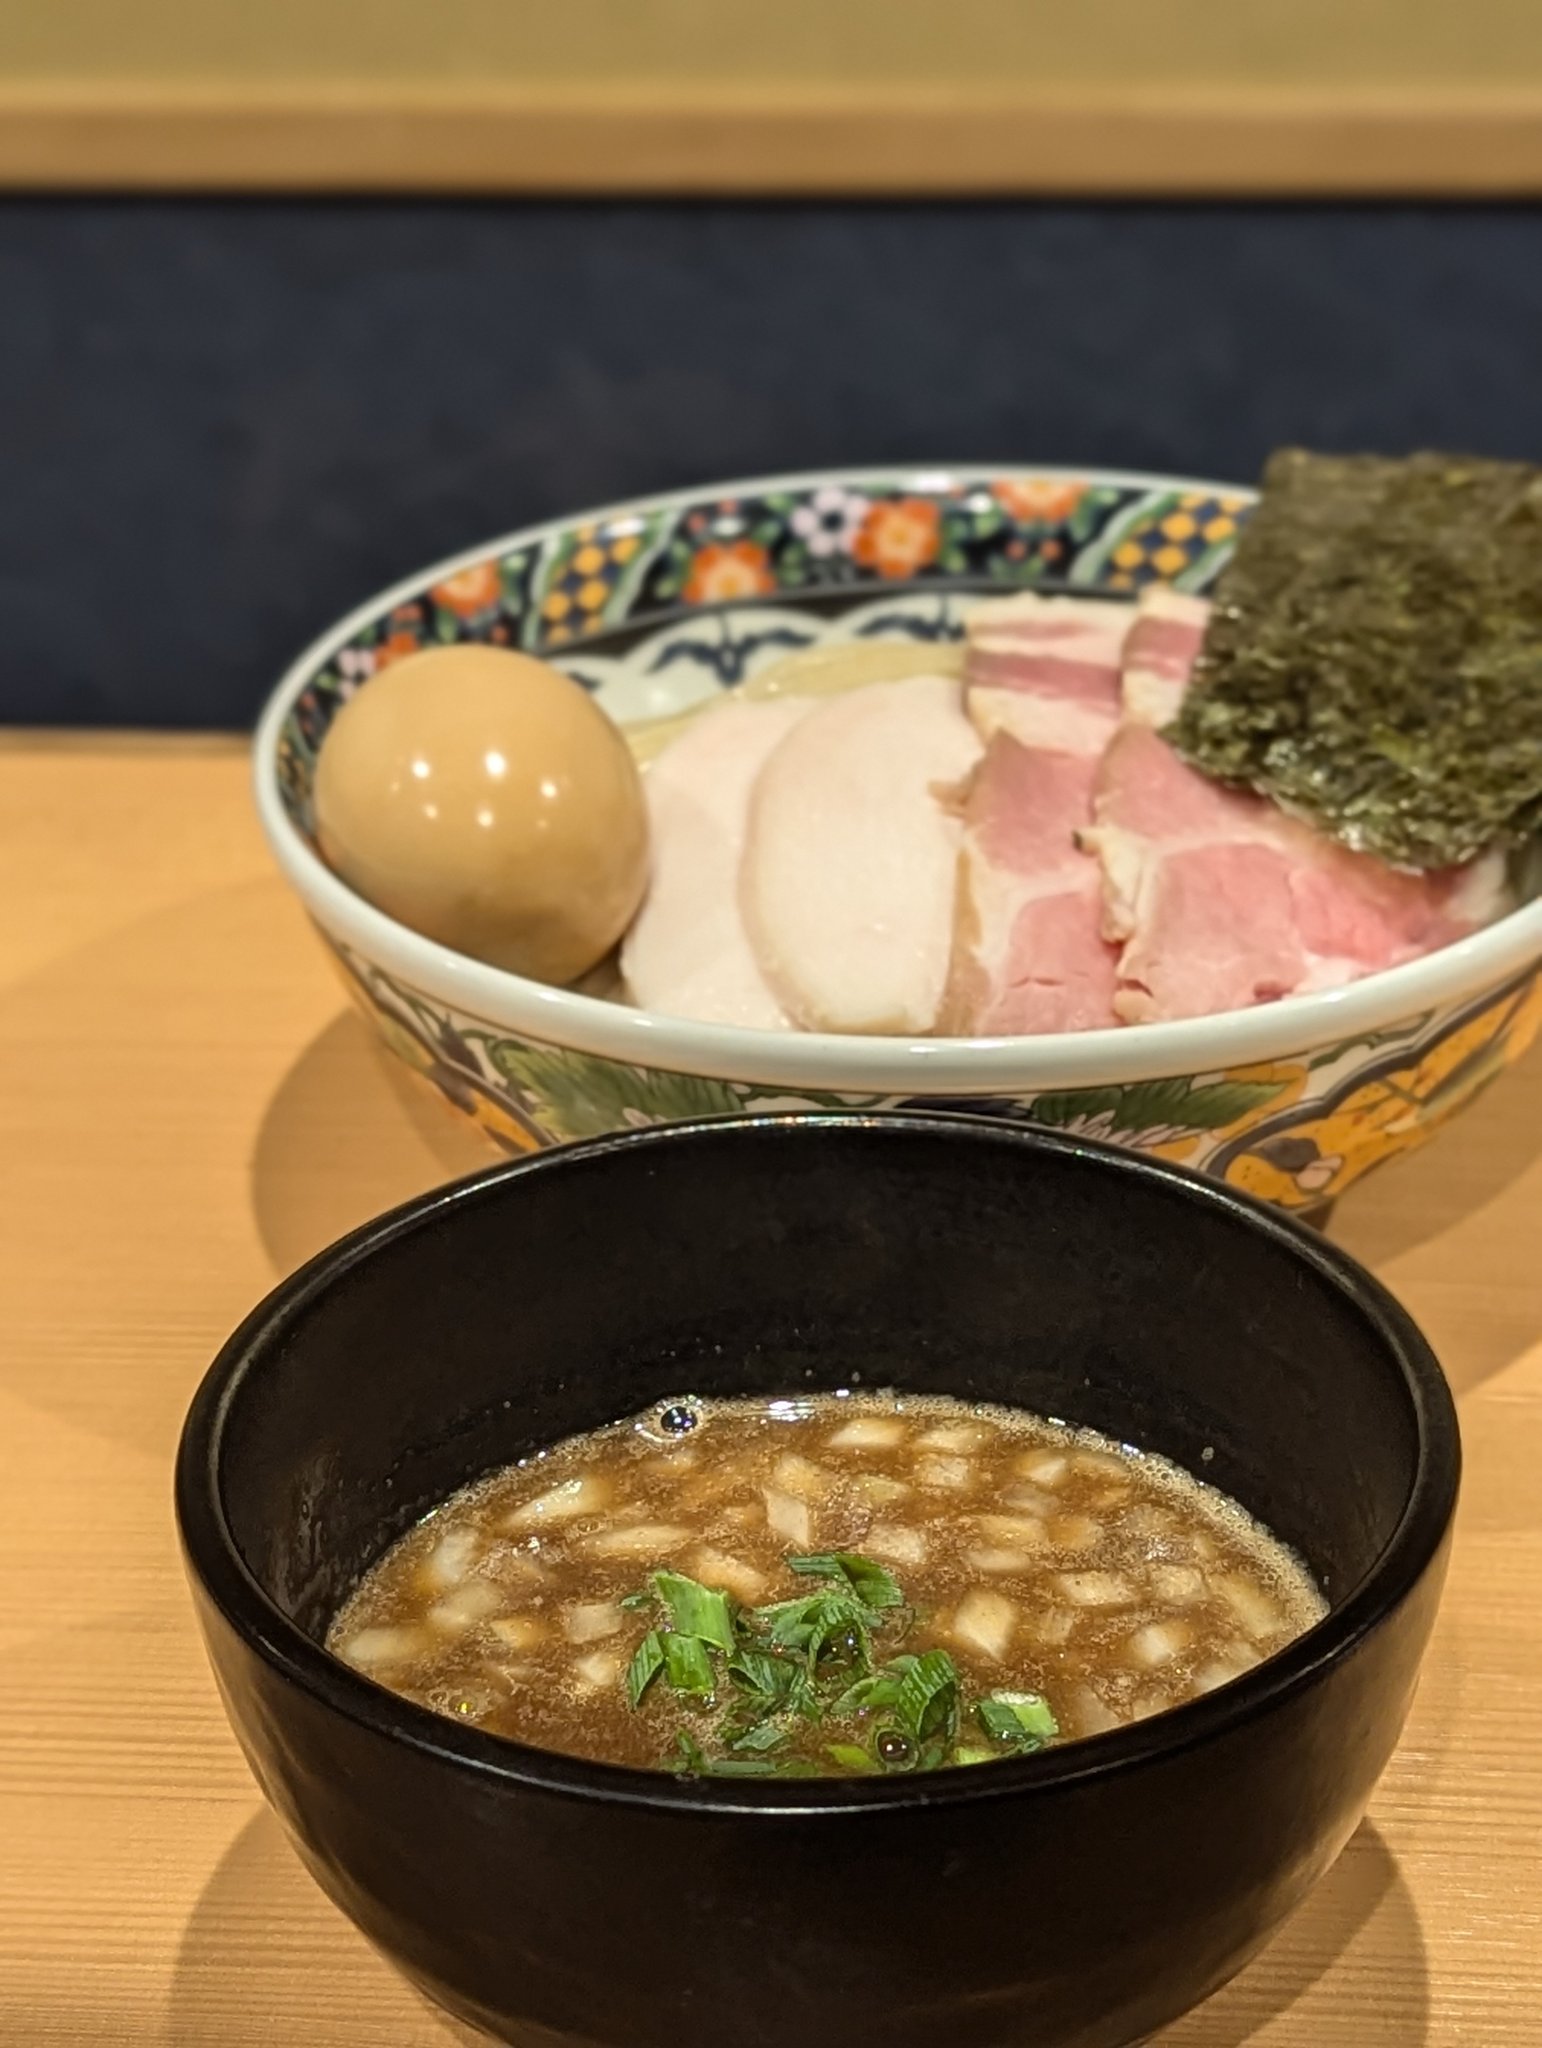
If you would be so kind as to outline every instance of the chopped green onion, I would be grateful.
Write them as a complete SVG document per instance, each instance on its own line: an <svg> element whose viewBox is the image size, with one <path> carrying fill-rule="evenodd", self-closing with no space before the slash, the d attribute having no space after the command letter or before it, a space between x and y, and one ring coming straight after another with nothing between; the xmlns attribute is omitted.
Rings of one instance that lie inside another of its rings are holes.
<svg viewBox="0 0 1542 2048"><path fill-rule="evenodd" d="M870 1670L872 1665L871 1640L866 1616L860 1605L854 1601L834 1596L820 1615L811 1637L807 1654L809 1669L813 1671L820 1657L832 1651L854 1660L863 1671Z"/></svg>
<svg viewBox="0 0 1542 2048"><path fill-rule="evenodd" d="M891 1708L898 1704L902 1681L921 1661L914 1655L906 1654L891 1660L874 1673L859 1679L835 1701L831 1711L838 1716L859 1712Z"/></svg>
<svg viewBox="0 0 1542 2048"><path fill-rule="evenodd" d="M959 1675L951 1657L945 1651L932 1650L919 1657L902 1679L896 1709L897 1719L903 1731L918 1742L937 1732L952 1737L957 1725L960 1684Z"/></svg>
<svg viewBox="0 0 1542 2048"><path fill-rule="evenodd" d="M847 1585L867 1607L876 1612L903 1605L904 1595L896 1579L885 1567L859 1555L848 1553L826 1553L787 1558L789 1569L802 1575L832 1579Z"/></svg>
<svg viewBox="0 0 1542 2048"><path fill-rule="evenodd" d="M683 1575L666 1571L653 1573L651 1582L655 1593L667 1610L675 1630L681 1635L698 1638L732 1656L736 1646L732 1613L726 1594Z"/></svg>
<svg viewBox="0 0 1542 2048"><path fill-rule="evenodd" d="M665 1657L662 1638L657 1630L650 1630L640 1643L630 1662L626 1675L626 1686L629 1705L634 1709L638 1707L651 1684L664 1667Z"/></svg>
<svg viewBox="0 0 1542 2048"><path fill-rule="evenodd" d="M831 1610L831 1604L842 1605L843 1596L827 1592L817 1592L755 1610L754 1620L766 1626L769 1640L773 1645L802 1652L806 1650L811 1637ZM844 1604L855 1608L855 1603L845 1599Z"/></svg>
<svg viewBox="0 0 1542 2048"><path fill-rule="evenodd" d="M768 1700L780 1699L789 1691L798 1668L789 1661L760 1651L741 1648L732 1657L728 1666L729 1675L743 1690Z"/></svg>
<svg viewBox="0 0 1542 2048"><path fill-rule="evenodd" d="M976 1704L976 1715L989 1736L1025 1751L1041 1747L1059 1734L1058 1722L1043 1695L1030 1692L995 1692Z"/></svg>
<svg viewBox="0 0 1542 2048"><path fill-rule="evenodd" d="M669 1682L677 1693L709 1699L716 1690L715 1676L706 1644L696 1636L670 1632L661 1638L664 1667Z"/></svg>
<svg viewBox="0 0 1542 2048"><path fill-rule="evenodd" d="M637 1590L621 1598L618 1604L624 1611L640 1611L653 1605L655 1597L651 1590Z"/></svg>
<svg viewBox="0 0 1542 2048"><path fill-rule="evenodd" d="M871 1667L870 1611L851 1593L830 1590L757 1610L755 1618L768 1626L768 1639L772 1645L802 1653L812 1674L821 1656L844 1647L864 1671Z"/></svg>
<svg viewBox="0 0 1542 2048"><path fill-rule="evenodd" d="M836 1700L831 1710L838 1718L859 1712L893 1708L898 1702L902 1677L887 1667L880 1672L860 1679Z"/></svg>
<svg viewBox="0 0 1542 2048"><path fill-rule="evenodd" d="M692 1736L682 1730L677 1733L676 1744L680 1759L679 1768L683 1773L728 1778L739 1777L750 1778L803 1774L796 1760L790 1759L783 1763L762 1757L728 1758L709 1758Z"/></svg>
<svg viewBox="0 0 1542 2048"><path fill-rule="evenodd" d="M864 1747L848 1743L834 1743L826 1745L826 1754L845 1769L862 1774L875 1774L882 1768Z"/></svg>
<svg viewBox="0 0 1542 2048"><path fill-rule="evenodd" d="M676 1736L676 1745L681 1761L681 1768L688 1771L701 1772L706 1769L706 1758L700 1746L686 1730L678 1730Z"/></svg>
<svg viewBox="0 0 1542 2048"><path fill-rule="evenodd" d="M736 1751L763 1752L780 1746L786 1739L784 1732L772 1721L766 1720L753 1726L731 1743L731 1747Z"/></svg>
<svg viewBox="0 0 1542 2048"><path fill-rule="evenodd" d="M787 1712L816 1723L822 1716L823 1708L805 1667L800 1664L792 1667L792 1675L784 1705Z"/></svg>
<svg viewBox="0 0 1542 2048"><path fill-rule="evenodd" d="M861 1775L977 1765L1011 1754L1029 1754L1059 1735L1055 1716L1041 1693L997 1691L972 1705L989 1745L958 1738L964 1693L959 1671L946 1650L899 1654L874 1667L874 1634L891 1646L904 1640L913 1616L892 1573L851 1552L789 1557L789 1567L803 1578L826 1581L802 1596L753 1609L740 1608L727 1594L672 1570L652 1573L648 1588L621 1602L631 1612L657 1605L667 1619L643 1636L624 1679L629 1703L636 1708L662 1672L677 1696L704 1703L711 1751L683 1729L674 1737L682 1771L717 1777L804 1777L821 1775L821 1766L792 1749L799 1719L812 1726L861 1716L869 1742L835 1741L823 1744L828 1763Z"/></svg>
<svg viewBox="0 0 1542 2048"><path fill-rule="evenodd" d="M752 1618L756 1625L765 1629L767 1640L777 1647L800 1650L806 1647L809 1616L823 1595L808 1595L793 1600L771 1604L754 1610Z"/></svg>

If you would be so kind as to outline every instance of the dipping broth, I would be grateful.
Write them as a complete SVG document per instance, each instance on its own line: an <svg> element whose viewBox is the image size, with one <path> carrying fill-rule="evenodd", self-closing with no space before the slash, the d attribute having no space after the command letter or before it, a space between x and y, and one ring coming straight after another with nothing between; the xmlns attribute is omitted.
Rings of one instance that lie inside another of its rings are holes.
<svg viewBox="0 0 1542 2048"><path fill-rule="evenodd" d="M366 1575L330 1628L327 1647L377 1682L429 1708L537 1747L629 1766L747 1777L850 1774L980 1763L1112 1729L1182 1703L1236 1678L1320 1620L1327 1605L1300 1561L1229 1498L1164 1460L1020 1411L932 1397L843 1393L777 1399L679 1400L557 1445L463 1489L390 1549Z"/></svg>

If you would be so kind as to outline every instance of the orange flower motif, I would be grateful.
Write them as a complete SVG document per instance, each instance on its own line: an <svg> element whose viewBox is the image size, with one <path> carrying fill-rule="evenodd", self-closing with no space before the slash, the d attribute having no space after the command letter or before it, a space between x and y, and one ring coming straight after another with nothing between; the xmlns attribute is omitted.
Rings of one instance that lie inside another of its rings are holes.
<svg viewBox="0 0 1542 2048"><path fill-rule="evenodd" d="M870 506L851 550L856 561L887 579L907 579L936 558L941 546L940 511L935 501L909 496L898 500L877 502Z"/></svg>
<svg viewBox="0 0 1542 2048"><path fill-rule="evenodd" d="M435 603L463 618L470 618L497 605L501 593L498 567L494 561L485 561L459 571L432 587L430 594Z"/></svg>
<svg viewBox="0 0 1542 2048"><path fill-rule="evenodd" d="M998 481L991 486L992 494L1001 508L1012 518L1027 523L1055 524L1070 516L1085 493L1086 485L1079 481L1025 477Z"/></svg>
<svg viewBox="0 0 1542 2048"><path fill-rule="evenodd" d="M682 593L685 602L693 604L728 601L768 593L776 587L766 549L750 540L740 540L731 543L709 544L696 551Z"/></svg>
<svg viewBox="0 0 1542 2048"><path fill-rule="evenodd" d="M394 662L419 651L421 643L414 633L403 631L396 631L374 649L374 667L377 672Z"/></svg>

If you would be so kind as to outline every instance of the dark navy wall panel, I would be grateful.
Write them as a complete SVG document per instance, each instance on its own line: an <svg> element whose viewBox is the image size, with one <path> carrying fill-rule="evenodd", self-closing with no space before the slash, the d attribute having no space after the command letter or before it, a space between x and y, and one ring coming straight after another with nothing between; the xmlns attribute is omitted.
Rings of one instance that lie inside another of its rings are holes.
<svg viewBox="0 0 1542 2048"><path fill-rule="evenodd" d="M334 615L419 563L559 509L695 480L793 466L953 456L1098 462L1248 479L1278 441L1398 449L1421 443L1542 457L1542 211L1532 209L356 204L16 201L0 204L0 721L245 724L285 659Z"/></svg>

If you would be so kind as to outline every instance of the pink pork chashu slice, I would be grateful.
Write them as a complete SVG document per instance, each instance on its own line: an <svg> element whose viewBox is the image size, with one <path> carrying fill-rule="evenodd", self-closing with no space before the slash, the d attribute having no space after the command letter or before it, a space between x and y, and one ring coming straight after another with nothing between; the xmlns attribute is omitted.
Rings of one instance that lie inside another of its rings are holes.
<svg viewBox="0 0 1542 2048"><path fill-rule="evenodd" d="M650 765L643 780L650 825L651 874L647 895L622 945L623 980L634 1003L660 1013L707 1023L766 1029L789 1029L790 1021L760 972L741 915L739 884L752 790L761 769L780 741L814 709L814 700L789 697L753 702L730 697L706 711Z"/></svg>
<svg viewBox="0 0 1542 2048"><path fill-rule="evenodd" d="M1155 730L1176 713L1204 630L1204 602L1155 588L1143 594L1126 655L1123 720L1100 764L1094 796L1096 825L1084 838L1103 868L1104 934L1121 946L1115 1009L1130 1023L1200 1017L1337 986L1433 950L1490 920L1508 905L1503 862L1494 856L1440 874L1407 874L1328 840L1260 796L1220 785L1187 766Z"/></svg>
<svg viewBox="0 0 1542 2048"><path fill-rule="evenodd" d="M1052 1033L1114 1026L1117 952L1102 936L1101 878L1097 862L1081 849L1078 834L1092 823L1092 791L1099 760L1118 723L1122 648L1134 614L1128 605L1026 594L978 605L967 620L966 705L988 747L965 795L954 952L941 1026L954 1035Z"/></svg>
<svg viewBox="0 0 1542 2048"><path fill-rule="evenodd" d="M1121 711L1121 653L1134 616L1128 604L1100 600L1050 597L1028 592L976 604L966 619L966 686L969 715L987 742L998 729L1008 731L1023 744L1081 754L1101 752Z"/></svg>
<svg viewBox="0 0 1542 2048"><path fill-rule="evenodd" d="M794 1021L807 1029L837 1032L924 1035L935 1027L948 967L961 824L949 802L980 757L980 741L963 712L959 684L952 678L921 676L872 685L823 702L774 749L755 783L740 883L745 923L763 975Z"/></svg>

